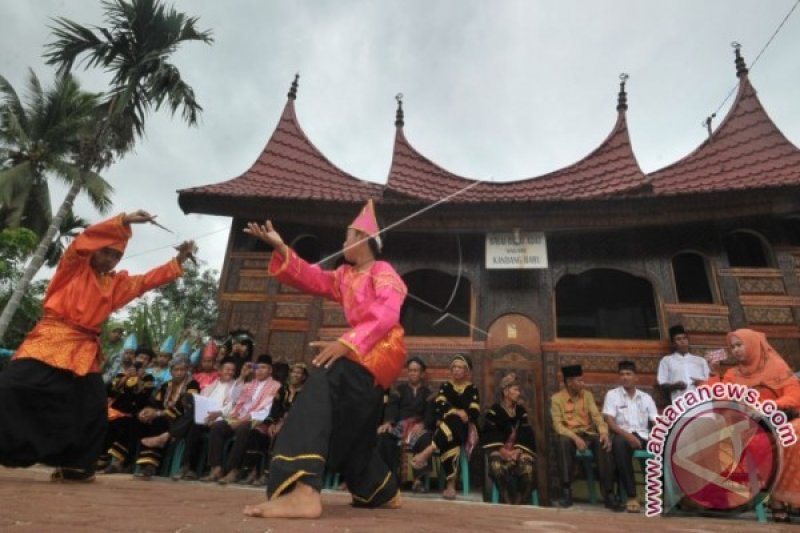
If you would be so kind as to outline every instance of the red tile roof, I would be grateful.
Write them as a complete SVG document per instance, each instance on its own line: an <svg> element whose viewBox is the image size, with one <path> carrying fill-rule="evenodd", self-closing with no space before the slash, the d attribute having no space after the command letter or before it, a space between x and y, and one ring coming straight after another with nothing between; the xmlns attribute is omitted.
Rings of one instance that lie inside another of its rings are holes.
<svg viewBox="0 0 800 533"><path fill-rule="evenodd" d="M351 202L361 203L368 198L379 198L383 187L378 184L358 179L336 167L311 142L301 128L295 113L294 98L290 96L277 126L263 151L248 171L236 178L215 184L191 188L178 191L182 199L193 196L211 196L219 198L253 197Z"/></svg>
<svg viewBox="0 0 800 533"><path fill-rule="evenodd" d="M624 80L621 86L618 118L611 132L598 148L576 163L542 176L511 182L481 182L453 174L419 153L406 139L403 129L402 106L398 106L398 120L391 166L386 186L361 180L337 168L315 147L300 127L295 112L296 79L280 120L261 155L246 173L228 181L179 191L179 201L184 210L193 211L201 198L206 201L229 198L261 198L360 203L366 199L383 197L387 201L432 202L454 194L454 203L570 201L632 196L657 196L800 185L800 150L785 138L765 112L748 78L745 65L737 50L737 73L741 79L738 93L731 110L711 137L683 159L646 177L639 168L631 146L625 115Z"/></svg>
<svg viewBox="0 0 800 533"><path fill-rule="evenodd" d="M741 78L737 95L730 111L710 137L694 151L682 159L649 175L655 195L708 192L793 185L800 185L800 150L784 137L764 110L745 71Z"/></svg>
<svg viewBox="0 0 800 533"><path fill-rule="evenodd" d="M389 174L386 190L424 201L433 201L452 194L458 194L451 200L456 203L479 202L517 202L574 200L607 197L646 187L646 178L635 159L631 146L624 111L621 111L612 131L599 147L577 163L543 176L512 182L485 182L475 185L475 180L458 176L443 169L416 151L407 140L401 126L397 129L392 164ZM474 184L462 194L458 192Z"/></svg>

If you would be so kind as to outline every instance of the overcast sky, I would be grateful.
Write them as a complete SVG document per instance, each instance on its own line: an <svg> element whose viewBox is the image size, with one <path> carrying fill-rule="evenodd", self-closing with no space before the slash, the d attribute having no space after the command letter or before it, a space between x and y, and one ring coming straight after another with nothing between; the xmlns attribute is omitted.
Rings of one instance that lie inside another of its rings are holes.
<svg viewBox="0 0 800 533"><path fill-rule="evenodd" d="M188 44L173 58L205 109L199 127L191 128L163 113L149 118L146 137L131 154L104 173L116 189L114 212L144 208L158 214L160 222L179 233L178 239L198 238L201 258L211 267L221 269L230 223L228 218L182 214L175 190L231 179L248 169L261 152L278 121L294 72L302 74L296 109L302 126L312 141L335 165L360 178L384 183L390 166L396 93L404 93L405 135L419 151L451 172L478 179L512 180L541 175L577 161L599 145L614 125L619 73L628 72L628 123L636 157L646 173L677 160L695 148L706 136L700 122L720 105L736 81L731 41L740 41L749 66L796 0L544 1L355 1L177 0L177 8L200 18L199 27L214 31L214 45ZM49 85L53 73L41 59L51 17L63 16L86 25L102 24L99 0L0 0L0 73L21 91L30 66ZM751 79L768 113L791 142L800 145L800 12L798 8L751 72ZM138 228L120 267L138 273L169 258L177 238L150 226ZM102 74L78 72L86 89L104 90ZM76 212L93 221L100 216L81 200ZM53 190L54 210L63 198L64 188ZM732 98L714 122L718 125Z"/></svg>

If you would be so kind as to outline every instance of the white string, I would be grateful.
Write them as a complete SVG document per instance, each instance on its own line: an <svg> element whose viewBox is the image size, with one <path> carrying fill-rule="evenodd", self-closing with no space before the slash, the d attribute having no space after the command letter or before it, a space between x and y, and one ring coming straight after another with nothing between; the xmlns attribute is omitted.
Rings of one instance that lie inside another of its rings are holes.
<svg viewBox="0 0 800 533"><path fill-rule="evenodd" d="M434 202L387 226L379 231L378 235L395 228L415 218L439 205L450 200L483 182L478 180ZM478 331L489 337L489 332L477 327L430 302L409 292L405 296L430 308L443 315L432 324L435 326L447 318L451 319L466 326L472 331ZM318 261L313 265L318 266L325 262L343 255L345 251L367 241L371 237L367 237L356 242ZM366 273L370 278L374 279L373 275Z"/></svg>
<svg viewBox="0 0 800 533"><path fill-rule="evenodd" d="M379 231L378 236L403 224L445 202L465 192L479 184L484 182L477 180L465 187L440 199L433 203L387 226ZM318 266L323 263L332 259L335 259L344 254L344 252L368 240L371 237L367 237L356 242L351 245L324 258L314 264Z"/></svg>
<svg viewBox="0 0 800 533"><path fill-rule="evenodd" d="M178 242L176 243L158 247L128 255L124 255L120 262L124 261L128 259L151 253L157 251L165 249L173 248L181 243ZM231 229L227 226L221 228L214 230L210 232L199 235L187 240L192 240L196 241L220 232Z"/></svg>

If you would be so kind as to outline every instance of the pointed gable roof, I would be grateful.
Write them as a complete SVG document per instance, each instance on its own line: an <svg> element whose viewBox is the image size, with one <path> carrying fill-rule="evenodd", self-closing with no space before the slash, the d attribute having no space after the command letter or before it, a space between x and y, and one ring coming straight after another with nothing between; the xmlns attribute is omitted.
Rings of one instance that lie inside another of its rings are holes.
<svg viewBox="0 0 800 533"><path fill-rule="evenodd" d="M444 169L421 154L408 142L403 130L402 109L398 108L398 117L392 163L385 191L422 201L434 201L452 194L454 203L557 201L604 198L640 190L647 187L646 178L635 159L630 141L625 114L627 108L624 77L620 89L617 120L609 135L595 150L579 161L567 167L542 176L511 182L486 182L475 184L476 180L458 176Z"/></svg>
<svg viewBox="0 0 800 533"><path fill-rule="evenodd" d="M379 197L382 189L381 185L359 179L343 171L329 161L309 139L302 129L297 118L294 105L297 87L296 77L277 126L261 154L248 170L240 176L220 183L180 190L179 203L185 211L191 210L193 200L201 197L228 198L260 198L306 200L319 200L362 203L365 199Z"/></svg>
<svg viewBox="0 0 800 533"><path fill-rule="evenodd" d="M668 195L800 185L800 150L785 137L766 113L749 79L747 70L738 48L736 48L737 75L740 80L737 95L729 112L711 136L689 155L667 167L650 174L650 182L656 195Z"/></svg>

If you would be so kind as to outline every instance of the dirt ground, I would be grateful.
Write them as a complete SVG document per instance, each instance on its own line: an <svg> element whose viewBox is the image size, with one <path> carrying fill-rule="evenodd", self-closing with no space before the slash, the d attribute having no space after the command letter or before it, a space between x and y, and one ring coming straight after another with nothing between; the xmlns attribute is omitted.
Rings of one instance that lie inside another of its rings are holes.
<svg viewBox="0 0 800 533"><path fill-rule="evenodd" d="M400 532L494 531L585 532L655 531L685 532L733 531L800 531L796 526L761 525L740 519L722 520L702 518L647 518L643 515L615 514L596 506L580 505L568 510L548 508L516 507L470 502L446 502L436 498L405 497L402 510L368 510L351 508L348 495L341 492L324 492L325 509L322 518L308 521L255 519L243 516L241 512L244 504L260 502L265 496L262 489L199 483L176 483L160 477L148 482L133 479L130 475L98 476L96 483L84 485L68 485L49 482L49 469L36 467L28 469L8 469L0 467L0 531L39 532L217 532L371 532L391 533Z"/></svg>

